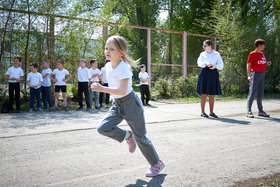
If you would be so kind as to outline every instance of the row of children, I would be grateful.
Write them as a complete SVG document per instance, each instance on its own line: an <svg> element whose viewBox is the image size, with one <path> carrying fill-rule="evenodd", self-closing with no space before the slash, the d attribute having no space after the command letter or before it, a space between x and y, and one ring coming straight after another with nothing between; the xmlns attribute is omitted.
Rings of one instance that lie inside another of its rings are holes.
<svg viewBox="0 0 280 187"><path fill-rule="evenodd" d="M47 111L49 105L49 110L56 110L58 105L59 93L62 92L64 108L67 112L67 97L66 99L67 90L66 83L73 77L67 70L63 68L64 62L58 59L57 64L57 69L52 71L50 68L50 61L43 61L43 69L42 73L37 72L38 64L34 63L31 63L30 68L30 72L27 76L27 83L30 88L30 100L29 111L32 112L34 108L34 101L36 97L37 103L37 110L42 112L41 103L41 93L44 107ZM92 104L93 96L95 96L95 108L99 110L102 106L104 93L95 92L88 88L88 83L99 82L100 79L101 85L108 86L108 83L106 79L104 67L101 71L97 68L98 64L98 60L90 60L91 67L89 70L86 66L88 61L84 59L80 61L80 66L77 73L78 75L78 86L79 110L83 108L82 99L84 94L86 98L87 108L88 110L92 108ZM6 74L9 84L9 111L14 113L13 107L13 103L15 99L16 104L16 108L15 112L20 112L20 83L23 79L24 75L23 71L20 66L21 58L15 56L14 61L14 65L7 70ZM55 102L53 108L53 103L51 95L51 81L53 81L55 85ZM105 108L108 108L110 95L106 94L105 104Z"/></svg>
<svg viewBox="0 0 280 187"><path fill-rule="evenodd" d="M57 60L57 69L52 71L50 68L50 61L43 61L43 69L42 73L37 72L38 64L34 63L31 63L30 68L30 72L27 77L27 83L30 88L30 99L29 112L33 112L34 108L34 100L37 99L37 110L42 112L41 103L41 94L42 96L44 110L47 110L49 105L49 110L57 110L59 95L61 90L64 106L64 110L67 111L67 88L66 83L73 77L67 70L63 68L64 64L63 60ZM80 66L77 71L78 81L78 94L79 108L76 110L83 110L83 96L84 94L88 112L92 107L93 96L95 109L99 109L102 107L104 94L103 92L96 92L89 89L92 84L101 82L102 85L108 87L108 83L106 77L105 67L98 69L98 60L90 60L91 69L86 68L88 61L83 58L80 62ZM9 84L9 106L10 112L13 112L13 101L16 100L16 112L20 112L20 81L23 80L24 73L20 66L21 58L15 56L14 61L14 66L9 68L6 74ZM148 76L145 65L140 65L141 71L139 74L141 95L141 98L143 105L149 105L150 93L148 82ZM51 95L51 80L55 85L55 101L54 108ZM110 94L105 93L105 109L108 109L109 104ZM146 102L143 102L145 98Z"/></svg>

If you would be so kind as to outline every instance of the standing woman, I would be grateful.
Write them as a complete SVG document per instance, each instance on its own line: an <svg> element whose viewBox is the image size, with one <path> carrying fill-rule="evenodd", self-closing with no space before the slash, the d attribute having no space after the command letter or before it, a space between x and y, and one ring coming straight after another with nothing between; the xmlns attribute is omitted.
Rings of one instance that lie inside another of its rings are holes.
<svg viewBox="0 0 280 187"><path fill-rule="evenodd" d="M205 51L201 53L197 61L198 65L201 69L198 80L197 88L197 92L201 95L201 116L204 117L208 118L209 117L205 112L205 108L206 98L209 94L209 98L210 116L217 118L219 117L213 112L214 106L214 96L216 95L220 95L222 94L220 84L218 71L216 70L222 70L223 68L223 62L219 52L213 50L213 44L211 40L207 40L203 42L203 47Z"/></svg>

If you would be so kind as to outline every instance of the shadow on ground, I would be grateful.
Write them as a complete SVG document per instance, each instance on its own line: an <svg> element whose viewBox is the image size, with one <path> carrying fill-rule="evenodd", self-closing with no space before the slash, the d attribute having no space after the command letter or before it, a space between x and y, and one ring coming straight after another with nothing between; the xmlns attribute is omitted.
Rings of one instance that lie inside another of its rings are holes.
<svg viewBox="0 0 280 187"><path fill-rule="evenodd" d="M244 125L248 125L252 122L243 120L238 120L230 118L210 118L210 119L219 121L227 123L237 124Z"/></svg>
<svg viewBox="0 0 280 187"><path fill-rule="evenodd" d="M14 123L7 126L2 126L3 129L8 128L13 128L15 129L25 127L25 128L34 129L38 127L46 126L51 124L55 124L55 121L61 121L68 120L74 123L78 121L80 122L84 121L87 122L88 118L100 118L103 116L99 114L104 114L108 111L106 110L93 110L89 111L83 110L85 111L67 111L45 112L41 112L23 113L19 113L5 114L8 116L7 120L11 120ZM57 127L58 126L62 123L56 123ZM22 122L25 121L25 123Z"/></svg>
<svg viewBox="0 0 280 187"><path fill-rule="evenodd" d="M267 121L271 121L280 122L280 118L268 117L269 118L261 117L254 117L257 119L266 120Z"/></svg>
<svg viewBox="0 0 280 187"><path fill-rule="evenodd" d="M142 186L149 187L161 187L164 181L166 176L168 175L166 174L161 174L157 176L152 178L149 182L146 181L141 179L137 179L136 183L135 184L131 184L124 186L127 187L144 187Z"/></svg>

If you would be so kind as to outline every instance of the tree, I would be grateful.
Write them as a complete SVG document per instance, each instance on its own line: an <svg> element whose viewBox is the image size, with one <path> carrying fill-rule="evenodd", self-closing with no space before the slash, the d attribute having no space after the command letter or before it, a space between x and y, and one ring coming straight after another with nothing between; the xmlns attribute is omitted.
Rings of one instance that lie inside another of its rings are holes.
<svg viewBox="0 0 280 187"><path fill-rule="evenodd" d="M0 59L1 62L2 58L4 52L4 48L6 36L6 33L8 25L11 15L11 11L9 11L7 17L4 27L2 37L1 44ZM10 7L10 9L13 9L15 1L16 0L12 0Z"/></svg>
<svg viewBox="0 0 280 187"><path fill-rule="evenodd" d="M247 89L246 74L246 63L245 59L249 53L248 46L248 42L246 39L248 31L244 25L242 25L241 8L239 4L235 4L233 9L232 1L227 2L229 3L224 3L218 0L216 0L211 8L210 20L206 20L200 21L205 28L209 28L210 33L218 37L219 45L219 52L220 52L224 62L224 68L221 72L221 80L223 88L229 92L233 90L236 92L242 93ZM232 89L232 87L238 88L236 89Z"/></svg>

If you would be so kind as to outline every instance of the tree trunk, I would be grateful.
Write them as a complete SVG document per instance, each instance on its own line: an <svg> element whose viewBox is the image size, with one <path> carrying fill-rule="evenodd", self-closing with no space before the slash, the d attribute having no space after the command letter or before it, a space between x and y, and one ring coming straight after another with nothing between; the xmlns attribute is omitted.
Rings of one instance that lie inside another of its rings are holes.
<svg viewBox="0 0 280 187"><path fill-rule="evenodd" d="M243 20L243 25L246 25L247 23L247 17L249 9L249 1L251 0L241 0L241 8L242 6L241 14L243 19L242 22Z"/></svg>
<svg viewBox="0 0 280 187"><path fill-rule="evenodd" d="M172 60L173 44L172 33L170 33L169 36L168 51L168 63L171 64L172 64ZM174 7L173 5L174 1L172 0L170 0L170 4L169 17L170 30L173 30L173 10L174 12L173 7ZM168 67L168 75L171 75L172 73L172 66Z"/></svg>
<svg viewBox="0 0 280 187"><path fill-rule="evenodd" d="M142 63L143 63L147 65L147 50L146 46L147 42L147 37L146 30L141 29L139 30L140 38L140 39L138 43L139 47L138 49L139 55L143 58L141 59ZM145 21L146 19L149 15L146 15L142 12L144 12L143 7L141 2L137 1L136 6L136 11L137 25L140 26L148 26Z"/></svg>
<svg viewBox="0 0 280 187"><path fill-rule="evenodd" d="M276 93L277 91L277 87L279 84L279 82L277 80L277 74L279 75L278 71L280 67L280 62L278 59L278 64L276 59L279 57L280 53L280 48L279 44L280 38L280 5L279 0L277 3L277 0L273 0L273 34L273 50L272 52L269 60L275 60L275 62L272 61L273 65L272 65L274 70L275 69L277 73L275 73L275 77L273 77L273 92ZM274 59L271 58L275 57L274 58Z"/></svg>
<svg viewBox="0 0 280 187"><path fill-rule="evenodd" d="M51 16L50 17L50 52L49 50L50 56L49 55L51 63L53 63L54 65L55 61L54 55L55 43L55 38L54 34L55 24L55 19L53 15Z"/></svg>
<svg viewBox="0 0 280 187"><path fill-rule="evenodd" d="M25 49L24 55L25 53L24 61L25 61L24 65L25 63L24 71L25 75L27 74L28 58L28 54L29 38L30 34L31 22L31 16L32 15L28 14L28 24L27 35ZM24 93L25 97L27 96L27 92L26 81L23 82L25 82L24 87ZM30 11L30 7L29 0L27 0L27 4L28 12Z"/></svg>
<svg viewBox="0 0 280 187"><path fill-rule="evenodd" d="M261 38L263 38L264 34L264 29L263 20L264 16L263 9L264 9L263 4L263 0L260 0L260 24L259 33Z"/></svg>
<svg viewBox="0 0 280 187"><path fill-rule="evenodd" d="M1 62L2 58L2 57L4 53L4 48L6 33L7 28L9 20L11 15L11 11L9 11L6 22L4 27L3 36L1 43L0 59ZM10 9L13 9L13 7L15 0L13 0L12 3L12 4Z"/></svg>

